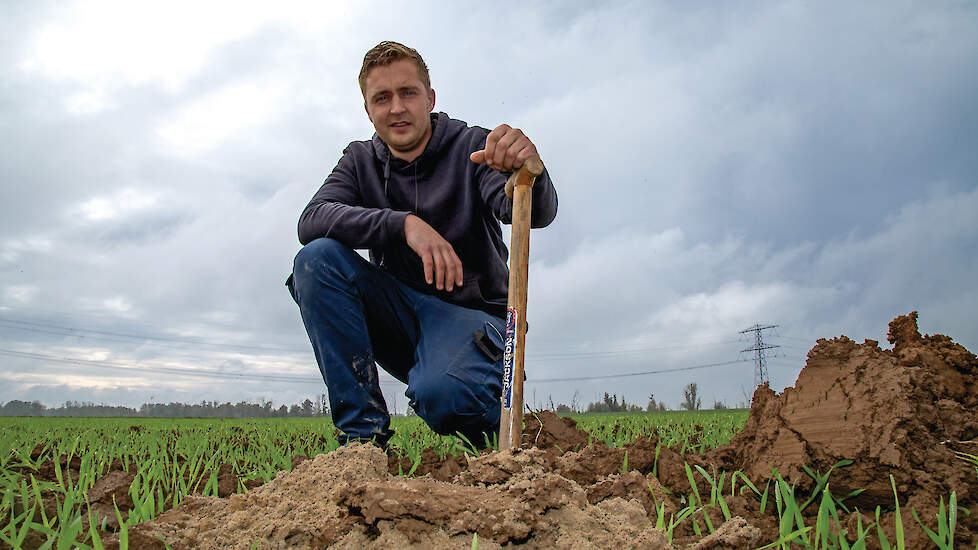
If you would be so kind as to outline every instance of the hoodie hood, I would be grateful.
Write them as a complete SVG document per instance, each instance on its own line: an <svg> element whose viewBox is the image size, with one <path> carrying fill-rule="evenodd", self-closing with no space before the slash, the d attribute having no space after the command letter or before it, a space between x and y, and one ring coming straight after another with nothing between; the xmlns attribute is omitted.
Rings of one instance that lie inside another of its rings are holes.
<svg viewBox="0 0 978 550"><path fill-rule="evenodd" d="M431 136L422 154L410 163L392 156L389 148L376 132L372 136L371 142L374 154L382 164L389 163L392 169L398 170L417 162L421 166L425 166L428 159L437 155L461 133L468 127L464 121L453 119L443 112L429 114L432 127Z"/></svg>

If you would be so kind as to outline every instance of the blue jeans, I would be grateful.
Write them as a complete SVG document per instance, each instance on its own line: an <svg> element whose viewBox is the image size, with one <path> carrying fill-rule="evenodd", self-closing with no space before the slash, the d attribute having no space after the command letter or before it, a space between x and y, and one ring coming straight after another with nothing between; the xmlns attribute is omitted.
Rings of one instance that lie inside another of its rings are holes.
<svg viewBox="0 0 978 550"><path fill-rule="evenodd" d="M287 283L300 312L328 392L333 424L342 431L341 445L353 440L372 440L385 446L391 436L389 412L380 389L376 364L408 386L405 394L412 408L435 432L445 435L459 433L480 448L498 431L500 404L502 361L495 352L502 349L504 321L488 313L451 304L415 290L371 264L347 246L333 239L319 238L302 248L295 259L293 274Z"/></svg>

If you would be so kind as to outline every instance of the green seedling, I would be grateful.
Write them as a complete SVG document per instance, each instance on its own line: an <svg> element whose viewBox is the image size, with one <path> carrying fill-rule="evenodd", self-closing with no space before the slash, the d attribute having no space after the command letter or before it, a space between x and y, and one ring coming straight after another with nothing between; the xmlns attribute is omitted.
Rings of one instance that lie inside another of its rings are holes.
<svg viewBox="0 0 978 550"><path fill-rule="evenodd" d="M954 550L954 533L956 525L957 509L957 503L956 492L952 492L949 498L947 510L945 509L944 500L941 496L938 513L936 514L937 524L937 532L930 529L921 521L915 509L912 509L912 513L917 522L939 550Z"/></svg>

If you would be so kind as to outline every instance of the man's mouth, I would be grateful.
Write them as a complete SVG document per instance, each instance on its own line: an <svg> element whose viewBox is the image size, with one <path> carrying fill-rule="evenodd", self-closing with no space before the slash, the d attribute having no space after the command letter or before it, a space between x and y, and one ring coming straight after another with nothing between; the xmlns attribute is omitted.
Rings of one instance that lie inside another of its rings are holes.
<svg viewBox="0 0 978 550"><path fill-rule="evenodd" d="M391 127L398 128L402 127L406 127L410 125L410 123L401 121L403 122L396 122L392 124L391 123Z"/></svg>

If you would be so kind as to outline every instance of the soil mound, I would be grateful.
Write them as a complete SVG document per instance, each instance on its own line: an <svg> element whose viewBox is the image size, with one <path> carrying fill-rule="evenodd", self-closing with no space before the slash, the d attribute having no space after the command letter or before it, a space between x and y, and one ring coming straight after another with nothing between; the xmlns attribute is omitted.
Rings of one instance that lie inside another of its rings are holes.
<svg viewBox="0 0 978 550"><path fill-rule="evenodd" d="M829 482L836 497L861 488L865 491L845 502L869 517L878 505L883 507L882 523L893 541L893 495L889 479L893 475L902 506L913 506L921 518L934 518L938 498L956 490L959 506L972 508L970 516L959 515L956 542L978 541L978 476L954 452L978 453L978 359L946 336L920 336L914 312L890 323L891 350L882 350L874 340L859 345L845 337L817 341L796 383L778 396L767 387L757 389L746 428L727 445L701 455L684 455L661 445L656 433L617 449L593 441L572 422L547 411L526 415L522 449L475 456L440 458L434 451L424 454L413 479L392 475L411 467L371 446L353 445L304 461L259 488L228 498L192 497L153 521L130 528L130 540L149 546L162 538L173 548L275 548L469 548L475 535L481 549L520 545L527 548L753 548L778 539L777 516L761 514L753 495L732 495L725 500L732 518L725 523L718 507L698 507L691 517L718 528L708 537L688 520L674 528L671 546L663 531L654 529L659 505L668 518L690 504L684 498L691 490L686 463L710 472L741 470L760 487L772 476L772 468L801 490L815 486L805 467L824 473L845 458L856 462L834 470ZM908 549L932 547L906 510L903 515ZM851 533L859 511L847 517Z"/></svg>
<svg viewBox="0 0 978 550"><path fill-rule="evenodd" d="M414 478L393 477L387 471L387 456L371 445L355 444L307 461L253 491L224 499L209 497L190 497L180 506L130 530L130 539L161 548L160 537L175 550L195 548L252 548L257 541L260 548L468 548L477 533L480 548L498 548L503 544L521 544L528 548L585 548L627 545L652 549L670 549L662 532L655 530L640 502L608 497L592 505L583 487L546 469L551 460L545 451L533 449L494 453L471 459L467 471L450 483L428 477ZM505 480L496 474L506 472Z"/></svg>
<svg viewBox="0 0 978 550"><path fill-rule="evenodd" d="M932 505L937 496L956 491L959 501L978 500L978 476L955 457L955 450L965 450L978 436L978 364L977 357L945 335L920 336L916 312L892 320L888 338L894 350L883 350L871 339L859 345L844 336L830 340L821 339L811 351L795 385L777 396L767 386L756 389L750 417L744 429L727 445L707 454L705 458L731 469L743 469L751 479L768 478L772 466L786 479L805 487L814 481L801 467L805 465L824 474L840 460L851 459L856 462L831 477L833 493L843 495L858 489L866 490L851 501L865 509L893 504L894 497L888 476L893 475L899 494L914 503L924 500Z"/></svg>

